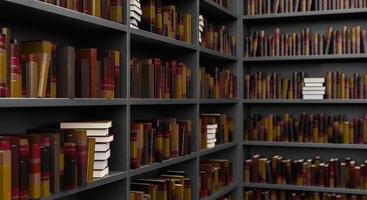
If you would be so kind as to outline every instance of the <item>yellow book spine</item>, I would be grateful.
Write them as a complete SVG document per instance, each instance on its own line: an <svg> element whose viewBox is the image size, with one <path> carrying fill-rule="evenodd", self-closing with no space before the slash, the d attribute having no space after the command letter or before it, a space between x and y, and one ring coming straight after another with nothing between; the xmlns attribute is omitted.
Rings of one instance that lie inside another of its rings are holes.
<svg viewBox="0 0 367 200"><path fill-rule="evenodd" d="M46 97L47 82L49 69L49 54L45 53L42 53L40 61L41 61L40 66L38 69L39 73L39 79L37 96L40 97Z"/></svg>
<svg viewBox="0 0 367 200"><path fill-rule="evenodd" d="M11 156L10 152L0 151L0 165L1 163L0 170L0 200L10 200L11 198Z"/></svg>
<svg viewBox="0 0 367 200"><path fill-rule="evenodd" d="M49 196L50 194L50 182L49 180L47 181L41 181L41 196L44 197L44 198Z"/></svg>
<svg viewBox="0 0 367 200"><path fill-rule="evenodd" d="M343 142L344 144L348 144L350 139L349 132L349 122L344 122L343 127L343 133L342 131L343 135Z"/></svg>
<svg viewBox="0 0 367 200"><path fill-rule="evenodd" d="M191 22L192 18L190 14L186 14L188 15L184 15L184 41L188 43L192 43L192 35L191 37L192 31Z"/></svg>
<svg viewBox="0 0 367 200"><path fill-rule="evenodd" d="M99 17L101 17L101 1L103 0L94 0L95 5L94 10L94 16Z"/></svg>

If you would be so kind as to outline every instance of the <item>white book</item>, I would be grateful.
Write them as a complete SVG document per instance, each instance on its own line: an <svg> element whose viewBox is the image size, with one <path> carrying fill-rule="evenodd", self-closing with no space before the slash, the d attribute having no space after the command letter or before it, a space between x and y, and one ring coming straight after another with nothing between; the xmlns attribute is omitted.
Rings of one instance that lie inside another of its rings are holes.
<svg viewBox="0 0 367 200"><path fill-rule="evenodd" d="M209 144L208 142L207 147L208 148L214 148L215 147L215 143L211 143Z"/></svg>
<svg viewBox="0 0 367 200"><path fill-rule="evenodd" d="M135 19L130 19L130 24L134 25L138 27L138 21Z"/></svg>
<svg viewBox="0 0 367 200"><path fill-rule="evenodd" d="M316 99L314 100L324 99L324 95L303 95L303 99L307 100L311 100Z"/></svg>
<svg viewBox="0 0 367 200"><path fill-rule="evenodd" d="M89 121L85 122L61 122L60 124L60 128L63 129L107 129L112 127L112 121Z"/></svg>
<svg viewBox="0 0 367 200"><path fill-rule="evenodd" d="M214 139L207 139L207 144L212 143L216 143L217 139L216 141L216 138L212 138Z"/></svg>
<svg viewBox="0 0 367 200"><path fill-rule="evenodd" d="M110 149L110 143L96 143L95 146L95 152L105 152Z"/></svg>
<svg viewBox="0 0 367 200"><path fill-rule="evenodd" d="M305 83L305 87L321 87L325 85L322 83Z"/></svg>
<svg viewBox="0 0 367 200"><path fill-rule="evenodd" d="M218 124L208 124L207 127L207 129L217 129L218 128Z"/></svg>
<svg viewBox="0 0 367 200"><path fill-rule="evenodd" d="M135 29L139 29L139 27L132 24L130 24L130 27Z"/></svg>
<svg viewBox="0 0 367 200"><path fill-rule="evenodd" d="M323 85L322 87L303 87L303 91L324 91L326 89Z"/></svg>
<svg viewBox="0 0 367 200"><path fill-rule="evenodd" d="M207 140L214 139L216 138L216 134L214 133L215 134L211 133L207 133Z"/></svg>
<svg viewBox="0 0 367 200"><path fill-rule="evenodd" d="M325 78L321 77L316 77L318 78L304 78L304 82L307 83L324 83L325 82Z"/></svg>
<svg viewBox="0 0 367 200"><path fill-rule="evenodd" d="M319 95L324 95L325 93L325 91L302 91L302 94L305 95L314 95L312 94Z"/></svg>
<svg viewBox="0 0 367 200"><path fill-rule="evenodd" d="M133 11L130 11L130 19L135 19L139 22L141 22L141 15L140 15Z"/></svg>
<svg viewBox="0 0 367 200"><path fill-rule="evenodd" d="M87 132L87 136L107 136L109 133L109 129L89 129L85 131Z"/></svg>
<svg viewBox="0 0 367 200"><path fill-rule="evenodd" d="M136 6L140 8L141 8L141 4L140 1L136 0L130 0L130 6Z"/></svg>
<svg viewBox="0 0 367 200"><path fill-rule="evenodd" d="M210 134L214 133L214 135L217 131L217 129L207 129L207 133Z"/></svg>
<svg viewBox="0 0 367 200"><path fill-rule="evenodd" d="M200 37L200 32L203 32L203 27L201 26L199 26L199 32L200 30L199 35Z"/></svg>
<svg viewBox="0 0 367 200"><path fill-rule="evenodd" d="M94 170L93 173L93 178L101 178L105 176L109 173L109 169L107 166L105 169L101 170Z"/></svg>
<svg viewBox="0 0 367 200"><path fill-rule="evenodd" d="M204 21L203 15L199 15L199 21Z"/></svg>
<svg viewBox="0 0 367 200"><path fill-rule="evenodd" d="M113 141L114 139L113 135L107 135L109 136L101 137L96 137L94 136L90 138L95 138L97 144L98 143L108 143Z"/></svg>
<svg viewBox="0 0 367 200"><path fill-rule="evenodd" d="M130 7L130 11L133 11L140 15L142 15L142 9L141 8L134 5L133 5L131 6Z"/></svg>
<svg viewBox="0 0 367 200"><path fill-rule="evenodd" d="M94 161L94 170L101 170L105 169L108 165L108 160L102 160L100 161Z"/></svg>
<svg viewBox="0 0 367 200"><path fill-rule="evenodd" d="M94 155L94 160L106 160L110 158L111 154L110 150L109 150L105 152L95 152Z"/></svg>

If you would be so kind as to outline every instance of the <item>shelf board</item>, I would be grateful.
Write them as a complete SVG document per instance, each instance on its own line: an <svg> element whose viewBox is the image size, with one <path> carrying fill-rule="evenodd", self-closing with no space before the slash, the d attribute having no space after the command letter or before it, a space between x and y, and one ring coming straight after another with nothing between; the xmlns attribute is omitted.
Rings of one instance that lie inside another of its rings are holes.
<svg viewBox="0 0 367 200"><path fill-rule="evenodd" d="M350 149L365 150L367 149L367 145L365 144L349 144L329 143L311 143L291 142L277 142L257 141L244 141L243 144L245 146L249 146L270 147L280 147L309 148L314 148L335 149Z"/></svg>
<svg viewBox="0 0 367 200"><path fill-rule="evenodd" d="M170 166L175 164L180 163L196 158L197 153L191 153L191 154L184 156L173 158L159 162L149 165L144 165L139 168L135 169L131 169L129 172L129 177L134 176L142 174L148 172L161 169L162 168Z"/></svg>
<svg viewBox="0 0 367 200"><path fill-rule="evenodd" d="M329 10L312 11L304 12L283 13L273 14L265 14L248 16L248 15L243 16L243 20L246 22L272 21L277 20L283 19L286 20L290 20L313 19L321 19L318 17L342 17L344 18L348 16L366 16L367 14L367 8L357 8L355 9L351 9Z"/></svg>
<svg viewBox="0 0 367 200"><path fill-rule="evenodd" d="M56 21L61 23L57 24L63 24L63 27L77 28L81 27L91 29L98 29L111 30L125 32L127 31L127 25L121 24L108 20L97 17L68 9L47 3L37 0L5 0L0 3L0 7L6 8L9 12L16 13L22 13L21 17L25 20L30 20L34 22L34 20L39 21L45 22L45 24L50 25L55 24ZM1 9L2 12L6 12L6 10Z"/></svg>
<svg viewBox="0 0 367 200"><path fill-rule="evenodd" d="M165 105L184 104L196 104L197 100L195 99L165 99L139 98L130 98L129 101L131 105Z"/></svg>
<svg viewBox="0 0 367 200"><path fill-rule="evenodd" d="M174 39L154 33L147 31L139 29L130 28L131 36L131 43L135 42L141 43L145 45L149 45L155 47L179 48L181 48L189 50L196 50L196 46L192 44L182 41Z"/></svg>
<svg viewBox="0 0 367 200"><path fill-rule="evenodd" d="M201 0L200 3L200 10L204 11L204 13L209 13L210 15L220 17L220 16L232 19L236 19L237 18L237 14L235 14L229 9L219 5L212 0Z"/></svg>
<svg viewBox="0 0 367 200"><path fill-rule="evenodd" d="M237 58L234 56L226 55L214 50L202 47L200 47L200 55L212 59L218 60L237 61Z"/></svg>
<svg viewBox="0 0 367 200"><path fill-rule="evenodd" d="M90 98L78 98L74 99L62 98L0 98L0 108L31 107L70 107L93 106L122 106L127 105L127 100L125 99L110 99L94 98L88 99Z"/></svg>
<svg viewBox="0 0 367 200"><path fill-rule="evenodd" d="M233 104L237 103L237 99L201 99L198 101L202 104Z"/></svg>
<svg viewBox="0 0 367 200"><path fill-rule="evenodd" d="M126 172L122 172L110 171L110 173L106 176L102 178L96 179L91 183L87 185L80 187L77 188L73 190L63 191L58 193L52 194L48 197L39 199L42 200L52 200L59 199L72 195L85 191L101 186L118 181L125 179L126 179L127 175L127 173Z"/></svg>
<svg viewBox="0 0 367 200"><path fill-rule="evenodd" d="M268 189L273 190L271 189L280 190L290 190L295 191L316 192L337 193L348 194L363 195L367 195L367 190L357 189L337 188L320 187L312 186L306 186L286 185L269 184L265 183L243 183L243 187L248 188L255 188Z"/></svg>
<svg viewBox="0 0 367 200"><path fill-rule="evenodd" d="M207 197L203 198L200 199L202 200L216 200L231 192L235 189L237 185L234 183L229 184L231 185L226 186L218 191Z"/></svg>
<svg viewBox="0 0 367 200"><path fill-rule="evenodd" d="M237 146L238 143L236 142L232 142L225 144L221 144L217 145L213 148L205 149L199 151L199 156L203 156L217 152L229 149L234 147Z"/></svg>
<svg viewBox="0 0 367 200"><path fill-rule="evenodd" d="M243 62L274 62L279 61L277 62L300 61L345 61L362 60L367 58L367 54L345 54L341 55L330 54L326 55L319 55L299 56L278 56L270 57L272 56L266 57L251 57L243 58Z"/></svg>
<svg viewBox="0 0 367 200"><path fill-rule="evenodd" d="M243 104L367 104L367 99L333 99L313 100L293 99L244 99L243 102Z"/></svg>

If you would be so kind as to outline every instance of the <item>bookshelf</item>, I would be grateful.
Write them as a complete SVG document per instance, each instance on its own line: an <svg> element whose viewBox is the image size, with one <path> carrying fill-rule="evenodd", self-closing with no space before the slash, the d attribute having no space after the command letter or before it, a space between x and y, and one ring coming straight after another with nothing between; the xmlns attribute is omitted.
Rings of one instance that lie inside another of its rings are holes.
<svg viewBox="0 0 367 200"><path fill-rule="evenodd" d="M361 21L366 15L366 8L301 12L271 14L251 15L253 16L246 15L246 1L241 1L242 24L241 28L243 36L247 36L255 31L264 30L269 31L278 27L285 33L296 32L304 28L309 27L313 32L322 33L328 26L338 27L346 25L359 25L363 27L367 25ZM347 73L357 72L364 73L364 67L366 54L343 54L341 55L326 55L259 57L242 57L243 70L242 73L252 73L258 71L269 73L275 72L287 76L293 71L304 71L309 73L311 77L323 76L325 71L336 71L350 68L352 70ZM307 159L319 156L325 160L332 158L338 158L342 160L348 156L354 158L360 162L364 161L363 153L367 145L360 144L310 143L286 142L250 141L242 141L242 154L244 159L248 159L253 155L258 154L267 156L278 155L283 155L287 158ZM273 114L295 113L296 116L299 112L333 114L340 113L345 114L348 119L361 114L356 107L360 108L364 108L366 99L326 99L322 100L282 99L245 99L242 96L243 116L245 118L254 113L266 114L275 113ZM305 192L320 192L345 194L366 195L366 190L360 189L334 188L322 187L287 185L282 185L263 183L242 183L243 191L251 190L256 188L268 190L285 190ZM238 92L243 95L243 91ZM241 127L242 132L245 127Z"/></svg>
<svg viewBox="0 0 367 200"><path fill-rule="evenodd" d="M242 187L242 161L242 142L241 137L242 101L238 94L236 99L199 99L199 91L198 76L200 64L204 64L208 67L212 67L212 61L218 62L238 75L242 70L241 48L238 44L236 56L224 55L218 52L200 47L198 40L198 17L200 13L204 12L217 18L219 22L230 26L231 31L237 38L237 43L241 44L242 20L240 13L240 0L230 0L230 8L224 8L209 0L170 1L184 10L192 14L193 24L192 44L187 43L145 31L133 29L128 26L129 16L129 1L123 1L123 25L114 22L59 7L36 0L2 0L0 4L0 26L5 26L12 29L12 35L20 40L43 39L54 41L59 45L72 45L78 47L92 47L115 49L121 51L121 77L122 93L121 98L111 99L89 99L77 98L73 99L61 98L0 98L0 125L5 132L22 132L26 129L43 127L56 124L61 121L70 121L112 119L115 140L112 144L112 155L110 161L110 174L87 185L73 190L56 193L41 200L72 199L104 199L109 200L128 199L130 188L129 184L137 178L148 177L155 173L169 169L186 170L192 181L192 199L199 200L199 168L200 160L207 158L229 158L233 163L233 182L204 200L214 200L227 194L231 193L235 199L241 199ZM192 153L188 155L171 159L134 169L130 169L129 157L130 153L129 141L130 123L136 118L148 118L157 116L169 116L192 120L193 125L192 146ZM130 57L135 56L150 57L155 56L169 59L173 58L185 63L192 69L193 82L190 99L142 99L130 97ZM205 150L199 150L199 117L202 112L221 112L229 115L235 119L235 127L234 138L230 143L218 145L214 148ZM236 83L240 86L240 75Z"/></svg>

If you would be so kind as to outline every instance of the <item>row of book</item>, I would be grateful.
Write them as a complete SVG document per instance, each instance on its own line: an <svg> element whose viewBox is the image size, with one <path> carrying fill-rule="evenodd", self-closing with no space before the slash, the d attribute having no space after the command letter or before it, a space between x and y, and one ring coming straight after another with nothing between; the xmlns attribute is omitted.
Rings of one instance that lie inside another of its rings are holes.
<svg viewBox="0 0 367 200"><path fill-rule="evenodd" d="M179 8L175 5L162 5L162 0L142 0L142 19L140 27L144 30L162 35L171 38L183 41L188 43L192 43L192 15L188 13L178 12Z"/></svg>
<svg viewBox="0 0 367 200"><path fill-rule="evenodd" d="M275 73L268 74L264 72L259 71L254 73L244 75L244 99L302 99L303 95L314 91L319 90L317 94L326 99L363 99L367 98L367 74L359 74L355 73L348 75L344 72L340 71L330 72L325 73L324 77L314 78L308 78L309 76L303 71L297 72L293 72L290 78L283 77L282 75ZM311 88L307 88L308 91L303 91L306 84ZM313 83L305 83L305 80L313 81Z"/></svg>
<svg viewBox="0 0 367 200"><path fill-rule="evenodd" d="M84 49L77 49L71 46L58 46L54 43L46 40L26 41L11 40L10 28L1 28L0 39L0 79L0 97L31 97L72 98L113 98L121 96L120 69L120 52L113 50L98 50L94 48Z"/></svg>
<svg viewBox="0 0 367 200"><path fill-rule="evenodd" d="M64 129L37 129L27 130L27 134L20 134L4 135L0 136L0 199L8 200L13 199L36 199L48 197L52 193L56 193L65 190L71 190L92 182L94 178L100 177L99 170L95 169L99 161L99 142L103 141L107 138L90 135L90 131L103 128L107 133L112 124L109 120L105 122L99 122L61 123L60 126ZM78 125L79 129L74 129L74 125Z"/></svg>
<svg viewBox="0 0 367 200"><path fill-rule="evenodd" d="M327 193L319 192L301 192L297 191L275 190L254 189L252 189L254 190L248 190L244 192L244 200L366 200L367 196L365 195L343 194Z"/></svg>
<svg viewBox="0 0 367 200"><path fill-rule="evenodd" d="M202 113L204 114L200 114L200 147L201 149L214 148L216 145L221 144L229 143L233 138L234 126L234 122L232 117L225 115L227 114L215 113Z"/></svg>
<svg viewBox="0 0 367 200"><path fill-rule="evenodd" d="M247 140L272 141L295 142L331 143L358 144L363 144L367 143L367 116L353 118L352 120L347 120L345 116L339 115L311 114L302 113L297 117L287 113L282 115L268 114L269 115L253 114L250 118L245 120L244 129L244 139Z"/></svg>
<svg viewBox="0 0 367 200"><path fill-rule="evenodd" d="M105 19L119 23L123 23L123 0L92 0L88 1L76 0L39 0L45 2L46 2L51 4L69 9L97 17Z"/></svg>
<svg viewBox="0 0 367 200"><path fill-rule="evenodd" d="M367 8L367 1L363 0L248 0L246 9L247 11L247 15L253 16L251 15L272 14L283 13L306 12L315 11L330 10L339 10L346 9L363 8Z"/></svg>
<svg viewBox="0 0 367 200"><path fill-rule="evenodd" d="M173 60L167 61L165 62L158 58L154 58L142 59L134 57L131 61L130 71L131 75L131 90L130 90L132 98L176 98L180 99L185 98L191 98L192 76L192 70L183 63Z"/></svg>
<svg viewBox="0 0 367 200"><path fill-rule="evenodd" d="M192 124L191 120L177 120L174 118L160 118L156 120L150 120L134 121L131 126L130 141L130 169L136 169L143 165L153 164L155 162L160 162L172 158L186 155L191 153L191 146Z"/></svg>
<svg viewBox="0 0 367 200"><path fill-rule="evenodd" d="M224 159L208 159L200 162L200 198L203 198L208 196L218 191L222 188L229 185L233 180L232 173L232 162L228 160Z"/></svg>
<svg viewBox="0 0 367 200"><path fill-rule="evenodd" d="M244 56L249 57L283 56L300 56L332 54L354 54L367 53L367 39L366 30L362 30L360 26L349 27L345 26L341 29L330 27L323 33L312 32L311 28L305 28L299 33L294 32L292 33L281 33L280 29L276 28L272 34L266 34L265 30L256 31L250 36L246 36L245 39Z"/></svg>
<svg viewBox="0 0 367 200"><path fill-rule="evenodd" d="M344 161L337 158L333 158L326 162L322 161L318 155L313 159L288 159L279 155L272 156L270 159L257 154L252 156L252 158L244 161L244 183L268 183L284 185L310 186L338 188L367 189L367 186L365 177L367 174L366 169L367 159L364 163L358 164L348 156Z"/></svg>
<svg viewBox="0 0 367 200"><path fill-rule="evenodd" d="M237 97L237 89L236 84L237 82L237 78L231 70L221 69L221 71L218 67L214 68L214 71L212 72L204 67L200 67L199 75L200 89L200 98L209 99L233 99Z"/></svg>
<svg viewBox="0 0 367 200"><path fill-rule="evenodd" d="M218 51L223 54L234 56L236 55L236 39L235 34L231 33L231 31L224 25L217 25L211 22L204 16L203 17L203 21L202 19L204 26L200 25L199 29L200 35L200 39L201 41L199 46L217 51Z"/></svg>
<svg viewBox="0 0 367 200"><path fill-rule="evenodd" d="M186 172L178 170L168 170L164 173L154 178L135 179L130 185L130 195L129 199L132 200L192 200L192 194L191 179L187 177Z"/></svg>

